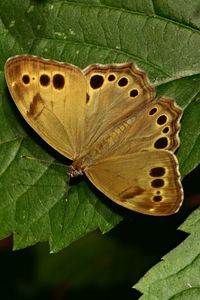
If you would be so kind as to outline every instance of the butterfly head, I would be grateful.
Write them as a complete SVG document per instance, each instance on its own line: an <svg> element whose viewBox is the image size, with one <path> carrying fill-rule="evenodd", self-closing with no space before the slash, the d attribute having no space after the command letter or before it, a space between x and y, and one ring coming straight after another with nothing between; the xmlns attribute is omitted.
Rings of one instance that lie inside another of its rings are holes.
<svg viewBox="0 0 200 300"><path fill-rule="evenodd" d="M77 169L72 165L71 165L68 170L67 173L67 175L71 178L73 178L79 176L79 175L83 175L83 171L81 169Z"/></svg>

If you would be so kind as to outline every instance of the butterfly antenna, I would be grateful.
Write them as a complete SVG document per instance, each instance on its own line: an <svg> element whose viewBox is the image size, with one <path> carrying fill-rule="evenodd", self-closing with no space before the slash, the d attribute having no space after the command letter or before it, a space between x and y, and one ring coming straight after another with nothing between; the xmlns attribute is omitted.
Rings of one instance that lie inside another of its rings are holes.
<svg viewBox="0 0 200 300"><path fill-rule="evenodd" d="M20 157L24 159L38 161L45 164L51 164L61 166L65 166L67 169L71 167L66 165L67 164L61 163L53 162L46 160L41 159L30 156L24 155L23 155Z"/></svg>

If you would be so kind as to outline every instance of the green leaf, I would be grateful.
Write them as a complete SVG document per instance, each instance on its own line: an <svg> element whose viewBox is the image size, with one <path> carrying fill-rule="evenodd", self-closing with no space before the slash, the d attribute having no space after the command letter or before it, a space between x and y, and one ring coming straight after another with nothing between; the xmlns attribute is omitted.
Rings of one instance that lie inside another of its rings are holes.
<svg viewBox="0 0 200 300"><path fill-rule="evenodd" d="M144 294L140 299L142 300L161 299L165 300L170 299L199 299L200 291L200 227L200 209L196 209L187 220L180 228L180 229L190 233L190 236L181 244L175 249L162 258L163 260L150 270L134 287Z"/></svg>
<svg viewBox="0 0 200 300"><path fill-rule="evenodd" d="M128 1L96 0L92 2L88 0L76 1L21 1L4 1L0 1L0 78L1 88L0 111L0 197L0 237L14 233L14 248L18 249L42 241L49 240L51 251L56 252L87 233L98 228L103 232L107 232L117 224L122 218L123 210L112 204L110 200L100 197L95 189L84 179L69 189L65 167L52 164L56 157L59 161L59 156L44 143L40 139L29 127L19 115L7 91L4 76L3 68L7 58L14 55L27 53L67 62L72 63L82 68L92 63L108 63L134 61L147 72L151 81L158 88L158 93L176 99L178 104L184 108L185 112L182 120L181 145L177 153L180 162L182 177L186 175L198 165L200 156L199 126L200 122L200 109L199 100L200 40L198 14L198 1L189 1L183 4L180 0L175 3L171 0L166 3L159 1ZM48 160L46 164L36 161L22 159L23 154Z"/></svg>
<svg viewBox="0 0 200 300"><path fill-rule="evenodd" d="M50 240L51 252L56 252L88 232L99 228L104 233L108 231L120 221L121 217L110 208L103 199L100 202L95 195L89 188L87 182L81 182L69 190L68 179L65 166L53 165L53 158L39 145L41 141L31 139L28 135L34 132L28 133L18 126L16 116L23 124L24 122L11 102L9 102L5 94L1 100L0 111L1 121L0 125L2 129L0 136L1 141L0 152L0 160L1 164L0 169L0 193L1 203L0 218L1 222L0 235L2 239L13 231L14 235L14 248L19 249L34 244L39 241ZM23 158L24 155L46 160L47 164L36 160L28 160Z"/></svg>

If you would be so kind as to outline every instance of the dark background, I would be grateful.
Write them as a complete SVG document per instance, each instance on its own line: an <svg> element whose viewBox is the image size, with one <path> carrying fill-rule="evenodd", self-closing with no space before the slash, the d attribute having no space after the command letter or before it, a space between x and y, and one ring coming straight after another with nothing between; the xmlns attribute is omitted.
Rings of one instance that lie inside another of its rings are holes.
<svg viewBox="0 0 200 300"><path fill-rule="evenodd" d="M57 254L49 254L48 243L41 243L23 250L12 251L12 236L0 242L0 264L1 268L0 277L0 299L44 299L53 300L86 298L91 299L109 299L113 297L116 299L138 299L141 294L137 291L131 288L151 267L161 260L162 256L181 243L189 235L176 229L186 218L189 214L200 202L200 187L198 183L200 172L200 166L184 179L183 183L185 194L185 199L184 204L180 211L175 215L168 217L156 217L146 216L132 212L127 212L123 220L117 227L107 234L103 235L98 231L89 234Z"/></svg>

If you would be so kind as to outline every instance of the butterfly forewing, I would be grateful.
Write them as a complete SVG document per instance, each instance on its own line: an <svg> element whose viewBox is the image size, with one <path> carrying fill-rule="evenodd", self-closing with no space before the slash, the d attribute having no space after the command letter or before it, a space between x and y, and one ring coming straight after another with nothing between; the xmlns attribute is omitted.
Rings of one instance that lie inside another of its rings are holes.
<svg viewBox="0 0 200 300"><path fill-rule="evenodd" d="M88 85L88 92L89 98L87 104L86 121L86 140L85 145L86 149L93 147L110 132L112 132L116 126L118 126L131 115L133 111L141 111L145 106L148 103L154 98L154 88L149 83L146 74L137 68L131 63L126 64L100 65L91 65L84 70Z"/></svg>
<svg viewBox="0 0 200 300"><path fill-rule="evenodd" d="M62 154L72 159L79 155L84 141L85 114L86 92L87 90L86 81L80 69L68 64L59 63L54 61L50 61L30 56L19 56L11 58L7 61L5 70L7 83L11 94L20 112L29 124L45 141Z"/></svg>

